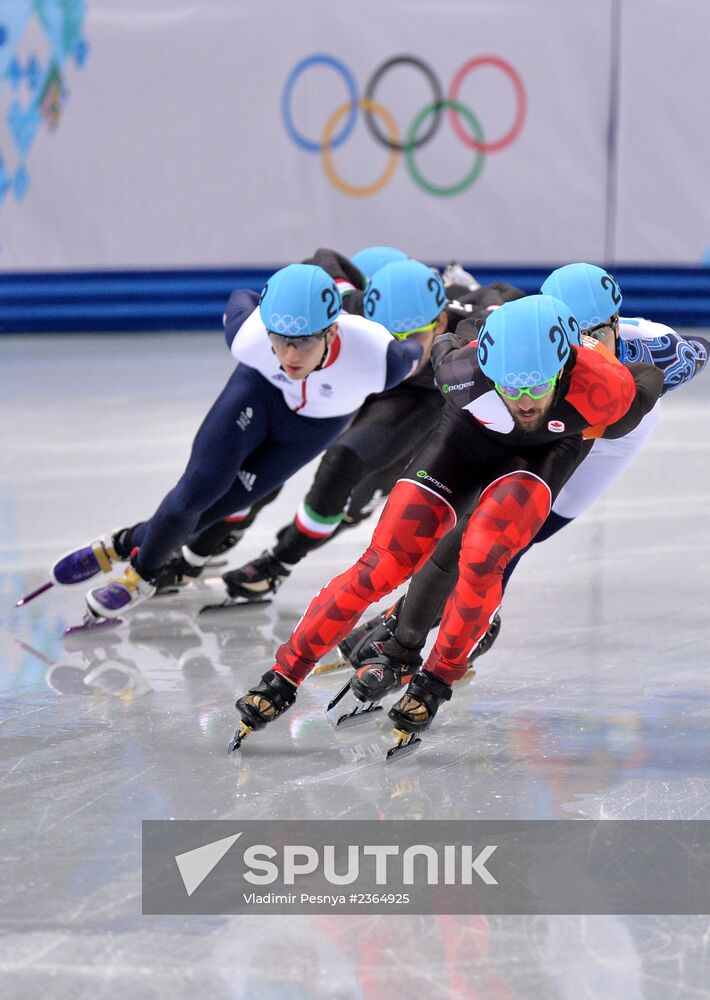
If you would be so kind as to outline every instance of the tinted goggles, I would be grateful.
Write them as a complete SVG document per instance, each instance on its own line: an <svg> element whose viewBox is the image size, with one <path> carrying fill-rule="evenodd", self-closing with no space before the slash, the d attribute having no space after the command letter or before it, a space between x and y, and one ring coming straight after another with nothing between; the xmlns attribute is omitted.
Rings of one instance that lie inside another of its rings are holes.
<svg viewBox="0 0 710 1000"><path fill-rule="evenodd" d="M526 395L533 399L537 400L543 398L551 392L552 392L556 385L559 377L559 373L550 379L540 384L524 388L518 388L508 387L495 383L495 387L498 393L505 398L514 401L518 400Z"/></svg>

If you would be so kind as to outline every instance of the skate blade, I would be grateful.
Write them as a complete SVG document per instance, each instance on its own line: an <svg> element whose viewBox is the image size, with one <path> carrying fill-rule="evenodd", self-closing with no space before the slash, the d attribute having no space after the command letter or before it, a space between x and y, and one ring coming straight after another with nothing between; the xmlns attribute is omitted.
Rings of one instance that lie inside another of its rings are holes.
<svg viewBox="0 0 710 1000"><path fill-rule="evenodd" d="M383 706L377 703L360 703L357 707L350 712L340 715L335 724L335 729L350 727L362 723L370 721L374 714L383 710Z"/></svg>
<svg viewBox="0 0 710 1000"><path fill-rule="evenodd" d="M326 709L326 713L331 712L340 702L350 690L350 678L338 691L328 704Z"/></svg>
<svg viewBox="0 0 710 1000"><path fill-rule="evenodd" d="M123 620L120 618L111 618L111 619L96 617L87 611L82 624L68 627L62 632L62 639L81 635L85 635L114 628L122 624Z"/></svg>
<svg viewBox="0 0 710 1000"><path fill-rule="evenodd" d="M397 743L386 751L386 762L401 758L411 754L421 745L422 741L420 737L415 733L410 733L395 728L394 732L397 738Z"/></svg>
<svg viewBox="0 0 710 1000"><path fill-rule="evenodd" d="M377 702L363 702L356 699L351 693L351 702L354 702L354 706L350 711L340 714L335 720L333 710L351 690L349 680L340 689L328 705L326 711L330 723L336 729L369 721L374 714L382 710L382 706Z"/></svg>
<svg viewBox="0 0 710 1000"><path fill-rule="evenodd" d="M48 581L40 587L19 599L15 604L15 607L22 607L54 586L54 581Z"/></svg>
<svg viewBox="0 0 710 1000"><path fill-rule="evenodd" d="M254 730L243 720L241 719L239 727L230 743L229 743L227 752L229 754L240 748L243 741Z"/></svg>
<svg viewBox="0 0 710 1000"><path fill-rule="evenodd" d="M228 598L219 603L204 605L198 612L198 616L229 611L240 608L252 607L268 605L272 603L272 598L245 599L241 598Z"/></svg>

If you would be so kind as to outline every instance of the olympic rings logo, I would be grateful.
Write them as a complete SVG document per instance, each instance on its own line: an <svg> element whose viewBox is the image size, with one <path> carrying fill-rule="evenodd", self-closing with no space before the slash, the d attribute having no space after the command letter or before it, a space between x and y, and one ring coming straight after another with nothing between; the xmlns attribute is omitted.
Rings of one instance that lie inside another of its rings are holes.
<svg viewBox="0 0 710 1000"><path fill-rule="evenodd" d="M306 316L294 316L287 314L272 313L269 318L268 329L274 333L297 335L302 334L308 324Z"/></svg>
<svg viewBox="0 0 710 1000"><path fill-rule="evenodd" d="M439 79L428 64L411 55L397 55L383 62L372 74L361 96L353 73L342 61L328 54L317 53L297 62L287 77L281 97L281 110L284 127L295 144L307 152L320 155L324 172L334 188L353 197L367 197L381 191L392 178L402 155L411 178L424 192L441 197L458 195L474 184L481 174L486 156L504 149L515 141L523 128L527 107L526 91L521 77L511 65L500 57L488 55L473 58L464 63L454 75L445 96ZM513 87L516 104L514 118L507 130L494 139L486 139L481 122L471 109L458 99L462 85L469 75L483 67L495 68L501 71ZM294 92L299 81L306 72L317 65L334 70L345 83L349 99L330 112L319 138L306 137L294 124L292 108ZM444 112L455 135L475 155L472 165L461 181L448 185L435 184L424 176L416 162L415 153L432 140L440 128ZM409 66L421 72L431 89L433 100L416 114L403 137L391 112L374 98L383 77L398 66ZM346 181L336 170L332 153L347 141L356 126L358 111L362 111L367 130L376 143L389 151L387 162L381 174L370 183L359 185Z"/></svg>
<svg viewBox="0 0 710 1000"><path fill-rule="evenodd" d="M547 381L539 370L535 370L529 373L525 372L508 372L503 383L504 387L515 388L530 388L544 384Z"/></svg>

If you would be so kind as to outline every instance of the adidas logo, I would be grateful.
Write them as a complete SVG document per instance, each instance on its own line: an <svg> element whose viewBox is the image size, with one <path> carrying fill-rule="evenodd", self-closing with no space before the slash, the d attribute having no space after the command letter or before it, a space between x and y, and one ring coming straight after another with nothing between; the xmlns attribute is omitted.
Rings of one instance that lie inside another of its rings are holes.
<svg viewBox="0 0 710 1000"><path fill-rule="evenodd" d="M256 474L247 472L242 469L238 474L238 478L244 487L249 492L251 492L257 477Z"/></svg>
<svg viewBox="0 0 710 1000"><path fill-rule="evenodd" d="M252 407L246 407L240 414L236 422L241 430L246 430L250 423L254 414Z"/></svg>

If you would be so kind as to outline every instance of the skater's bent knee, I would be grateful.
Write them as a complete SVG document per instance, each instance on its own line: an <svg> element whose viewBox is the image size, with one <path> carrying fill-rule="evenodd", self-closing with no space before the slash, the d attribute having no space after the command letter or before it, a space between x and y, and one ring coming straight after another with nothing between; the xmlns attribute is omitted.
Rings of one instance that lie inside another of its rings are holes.
<svg viewBox="0 0 710 1000"><path fill-rule="evenodd" d="M356 564L353 585L354 591L361 597L367 597L371 600L384 596L394 590L416 570L417 564L412 555L402 552L392 552L371 546L361 557Z"/></svg>

